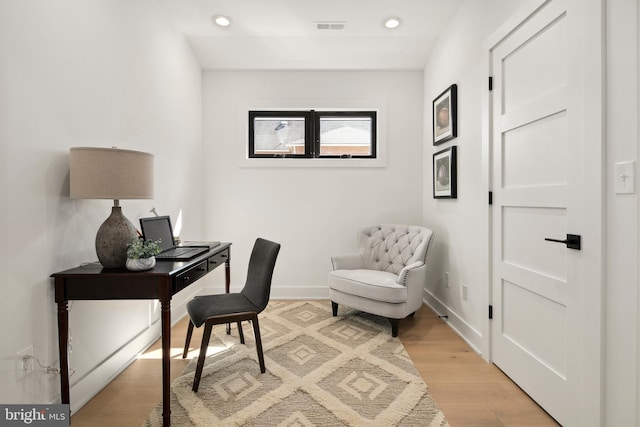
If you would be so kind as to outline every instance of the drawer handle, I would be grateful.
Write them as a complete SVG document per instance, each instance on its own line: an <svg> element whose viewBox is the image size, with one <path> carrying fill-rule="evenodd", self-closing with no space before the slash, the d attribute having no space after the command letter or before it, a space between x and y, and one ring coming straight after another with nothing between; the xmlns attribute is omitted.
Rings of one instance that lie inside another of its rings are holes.
<svg viewBox="0 0 640 427"><path fill-rule="evenodd" d="M207 268L201 267L197 269L199 270L198 271L202 272L207 270L205 269Z"/></svg>
<svg viewBox="0 0 640 427"><path fill-rule="evenodd" d="M188 276L184 276L183 278L183 282L188 282L190 279L190 277Z"/></svg>
<svg viewBox="0 0 640 427"><path fill-rule="evenodd" d="M222 259L223 258L227 258L229 256L226 254L221 254Z"/></svg>

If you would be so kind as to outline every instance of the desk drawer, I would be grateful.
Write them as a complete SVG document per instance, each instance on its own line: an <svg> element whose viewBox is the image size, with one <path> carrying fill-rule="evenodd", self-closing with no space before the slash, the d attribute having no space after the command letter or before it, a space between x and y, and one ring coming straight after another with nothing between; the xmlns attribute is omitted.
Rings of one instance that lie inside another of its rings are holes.
<svg viewBox="0 0 640 427"><path fill-rule="evenodd" d="M208 265L208 271L211 271L220 266L225 264L225 263L229 258L229 253L228 249L227 249L207 259Z"/></svg>
<svg viewBox="0 0 640 427"><path fill-rule="evenodd" d="M174 282L174 293L178 292L208 273L207 264L207 260L204 260L188 270L177 275Z"/></svg>

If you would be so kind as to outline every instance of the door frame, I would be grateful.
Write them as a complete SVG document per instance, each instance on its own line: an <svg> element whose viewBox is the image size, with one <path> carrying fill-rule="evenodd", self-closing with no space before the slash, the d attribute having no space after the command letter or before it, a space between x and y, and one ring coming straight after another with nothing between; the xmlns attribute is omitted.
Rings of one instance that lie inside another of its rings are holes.
<svg viewBox="0 0 640 427"><path fill-rule="evenodd" d="M578 351L577 372L590 374L581 376L575 384L572 399L577 426L602 425L604 419L603 408L603 376L604 288L605 278L604 257L605 239L604 233L605 189L605 149L604 145L605 117L605 0L568 0L569 4L582 4L581 15L573 15L582 22L581 33L569 35L573 44L583 56L584 73L583 132L581 136L584 142L584 170L590 172L581 177L586 187L592 189L592 196L583 198L580 202L581 211L590 213L582 218L583 251L582 256L586 257L585 268L582 272L578 310L584 329L593 332L589 334L581 334L575 341L579 347ZM482 96L482 186L488 194L492 189L492 94L488 89L488 80L491 75L491 52L498 44L530 16L553 0L540 0L533 4L523 7L494 32L482 45L482 68L487 74L487 87ZM493 304L492 285L492 256L493 238L491 205L483 212L486 237L486 248L481 264L486 267L484 301L487 308ZM482 353L488 362L492 361L492 343L491 321L487 314L482 326Z"/></svg>

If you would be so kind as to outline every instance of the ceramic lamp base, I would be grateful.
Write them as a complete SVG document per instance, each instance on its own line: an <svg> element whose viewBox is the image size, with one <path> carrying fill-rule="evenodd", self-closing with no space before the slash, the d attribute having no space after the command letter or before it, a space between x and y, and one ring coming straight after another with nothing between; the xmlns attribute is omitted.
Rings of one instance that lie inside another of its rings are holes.
<svg viewBox="0 0 640 427"><path fill-rule="evenodd" d="M121 206L113 206L111 214L100 227L96 236L95 246L99 262L106 268L114 268L125 267L127 256L127 245L137 238L136 228L122 213Z"/></svg>

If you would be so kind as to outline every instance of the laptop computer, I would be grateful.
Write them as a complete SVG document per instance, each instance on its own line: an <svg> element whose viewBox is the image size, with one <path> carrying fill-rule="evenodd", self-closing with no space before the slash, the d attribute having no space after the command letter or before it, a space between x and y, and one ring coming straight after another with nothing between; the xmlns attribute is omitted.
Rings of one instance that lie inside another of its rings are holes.
<svg viewBox="0 0 640 427"><path fill-rule="evenodd" d="M140 225L144 240L160 241L161 253L155 256L158 260L187 260L208 251L211 246L200 245L202 246L180 246L176 245L174 240L170 217L168 216L156 216L158 217L140 218Z"/></svg>

